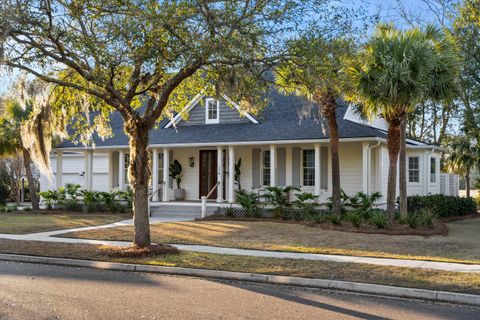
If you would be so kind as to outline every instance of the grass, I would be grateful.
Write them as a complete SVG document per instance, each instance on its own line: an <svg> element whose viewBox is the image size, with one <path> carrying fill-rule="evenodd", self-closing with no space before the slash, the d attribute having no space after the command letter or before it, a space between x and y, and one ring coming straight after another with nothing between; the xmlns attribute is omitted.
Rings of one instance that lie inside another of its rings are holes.
<svg viewBox="0 0 480 320"><path fill-rule="evenodd" d="M43 214L23 212L19 213L0 213L0 233L17 234L24 234L72 228L99 225L106 224L130 218L130 216L122 214L93 214L73 213Z"/></svg>
<svg viewBox="0 0 480 320"><path fill-rule="evenodd" d="M200 221L156 224L151 226L152 241L159 243L191 244L293 252L316 253L378 257L464 263L480 263L480 242L477 237L480 232L480 218L476 218L448 223L449 231L448 236L424 236L369 234L344 232L332 230L326 230L297 224L257 221L253 222L243 221ZM119 227L106 230L97 230L71 233L61 236L94 239L119 240L131 240L133 235L133 227Z"/></svg>
<svg viewBox="0 0 480 320"><path fill-rule="evenodd" d="M441 271L379 266L363 264L342 263L301 260L264 258L260 257L249 257L188 252L139 258L111 258L106 253L113 249L105 246L82 244L70 244L26 241L0 240L0 252L8 253L70 258L143 264L166 266L208 269L292 276L341 280L407 287L468 293L473 294L480 294L480 274L445 272Z"/></svg>

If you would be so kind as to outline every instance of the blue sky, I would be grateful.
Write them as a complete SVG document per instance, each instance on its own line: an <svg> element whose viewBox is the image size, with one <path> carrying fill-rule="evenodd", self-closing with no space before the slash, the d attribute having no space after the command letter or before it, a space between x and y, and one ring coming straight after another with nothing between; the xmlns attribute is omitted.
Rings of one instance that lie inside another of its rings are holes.
<svg viewBox="0 0 480 320"><path fill-rule="evenodd" d="M379 13L382 20L387 21L392 21L401 26L403 23L398 17L395 10L396 4L396 0L369 0L365 1L359 0L344 0L344 3L349 6L355 7L366 6L371 14L375 14ZM420 14L426 19L433 18L432 14L427 11L425 6L421 0L402 0L406 7L415 10L415 12ZM0 71L0 95L5 93L11 83L13 76L9 75L3 71Z"/></svg>

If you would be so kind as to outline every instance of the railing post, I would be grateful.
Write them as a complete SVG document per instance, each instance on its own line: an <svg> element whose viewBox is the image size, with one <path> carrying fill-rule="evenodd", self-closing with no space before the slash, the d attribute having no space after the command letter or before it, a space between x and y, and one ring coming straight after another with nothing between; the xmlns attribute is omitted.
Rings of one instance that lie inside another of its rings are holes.
<svg viewBox="0 0 480 320"><path fill-rule="evenodd" d="M206 196L202 196L201 199L201 218L205 218L206 217L207 209L207 198Z"/></svg>

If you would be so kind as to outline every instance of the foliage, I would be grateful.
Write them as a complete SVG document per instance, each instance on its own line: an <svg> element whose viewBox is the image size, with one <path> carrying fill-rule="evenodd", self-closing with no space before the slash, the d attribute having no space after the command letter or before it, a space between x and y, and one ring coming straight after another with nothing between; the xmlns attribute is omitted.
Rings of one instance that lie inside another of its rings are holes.
<svg viewBox="0 0 480 320"><path fill-rule="evenodd" d="M133 193L133 189L129 188L131 187L129 186L124 190L120 190L116 192L119 198L124 201L126 202L126 209L130 210L132 209Z"/></svg>
<svg viewBox="0 0 480 320"><path fill-rule="evenodd" d="M331 223L335 225L339 225L341 222L344 216L330 213L327 218Z"/></svg>
<svg viewBox="0 0 480 320"><path fill-rule="evenodd" d="M247 192L243 190L238 190L237 192L236 190L237 197L237 201L242 207L245 211L247 217L259 217L260 215L260 210L258 206L258 194L254 192Z"/></svg>
<svg viewBox="0 0 480 320"><path fill-rule="evenodd" d="M438 216L437 215L433 210L428 209L424 209L417 212L418 220L418 221L423 227L428 228L433 228L436 220Z"/></svg>
<svg viewBox="0 0 480 320"><path fill-rule="evenodd" d="M349 211L345 216L345 220L349 221L354 227L359 227L361 224L363 220L363 218L360 214L359 212L353 211Z"/></svg>
<svg viewBox="0 0 480 320"><path fill-rule="evenodd" d="M379 211L377 211L370 217L369 222L374 225L379 229L384 229L387 227L388 221L389 220L387 215L383 212Z"/></svg>
<svg viewBox="0 0 480 320"><path fill-rule="evenodd" d="M234 209L232 205L227 206L223 207L223 211L225 216L228 217L234 217L235 215L235 207Z"/></svg>
<svg viewBox="0 0 480 320"><path fill-rule="evenodd" d="M409 196L407 199L408 212L415 212L426 209L431 211L440 217L460 216L478 213L475 201L471 198L467 198L437 194L438 195L416 196Z"/></svg>
<svg viewBox="0 0 480 320"><path fill-rule="evenodd" d="M10 195L10 191L9 189L8 182L7 171L0 168L0 206L5 205Z"/></svg>
<svg viewBox="0 0 480 320"><path fill-rule="evenodd" d="M176 158L172 164L170 164L169 172L169 176L176 181L177 185L177 189L181 189L181 183L183 175L182 172L182 167L180 163Z"/></svg>
<svg viewBox="0 0 480 320"><path fill-rule="evenodd" d="M295 195L297 199L293 201L293 205L301 210L306 220L312 220L314 219L309 219L313 216L317 215L316 208L318 205L318 197L320 196L307 192L296 193Z"/></svg>
<svg viewBox="0 0 480 320"><path fill-rule="evenodd" d="M367 220L373 213L376 210L375 207L376 202L382 198L381 192L376 192L369 195L362 192L359 192L354 195L348 198L348 206L357 212L363 219Z"/></svg>
<svg viewBox="0 0 480 320"><path fill-rule="evenodd" d="M289 192L295 190L299 190L298 188L291 186L280 187L278 186L269 186L265 188L266 192L264 196L267 201L267 203L273 206L274 217L279 219L282 215L282 212L284 208L290 205L288 198L289 196Z"/></svg>
<svg viewBox="0 0 480 320"><path fill-rule="evenodd" d="M240 157L235 165L235 167L234 180L237 185L239 190L241 190L241 179L240 181L241 175L241 168L242 160Z"/></svg>
<svg viewBox="0 0 480 320"><path fill-rule="evenodd" d="M58 203L66 197L64 195L65 189L61 188L58 189L60 190L49 190L42 192L37 193L44 199L49 209L55 208Z"/></svg>

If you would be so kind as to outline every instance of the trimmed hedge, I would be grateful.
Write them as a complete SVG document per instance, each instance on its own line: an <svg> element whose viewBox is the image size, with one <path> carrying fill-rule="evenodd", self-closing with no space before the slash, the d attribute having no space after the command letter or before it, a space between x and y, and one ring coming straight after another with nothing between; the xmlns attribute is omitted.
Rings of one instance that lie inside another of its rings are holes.
<svg viewBox="0 0 480 320"><path fill-rule="evenodd" d="M437 194L438 195L416 196L409 196L407 199L407 207L409 212L414 212L425 209L431 210L439 217L462 216L477 213L477 206L475 201L471 198L460 197Z"/></svg>

